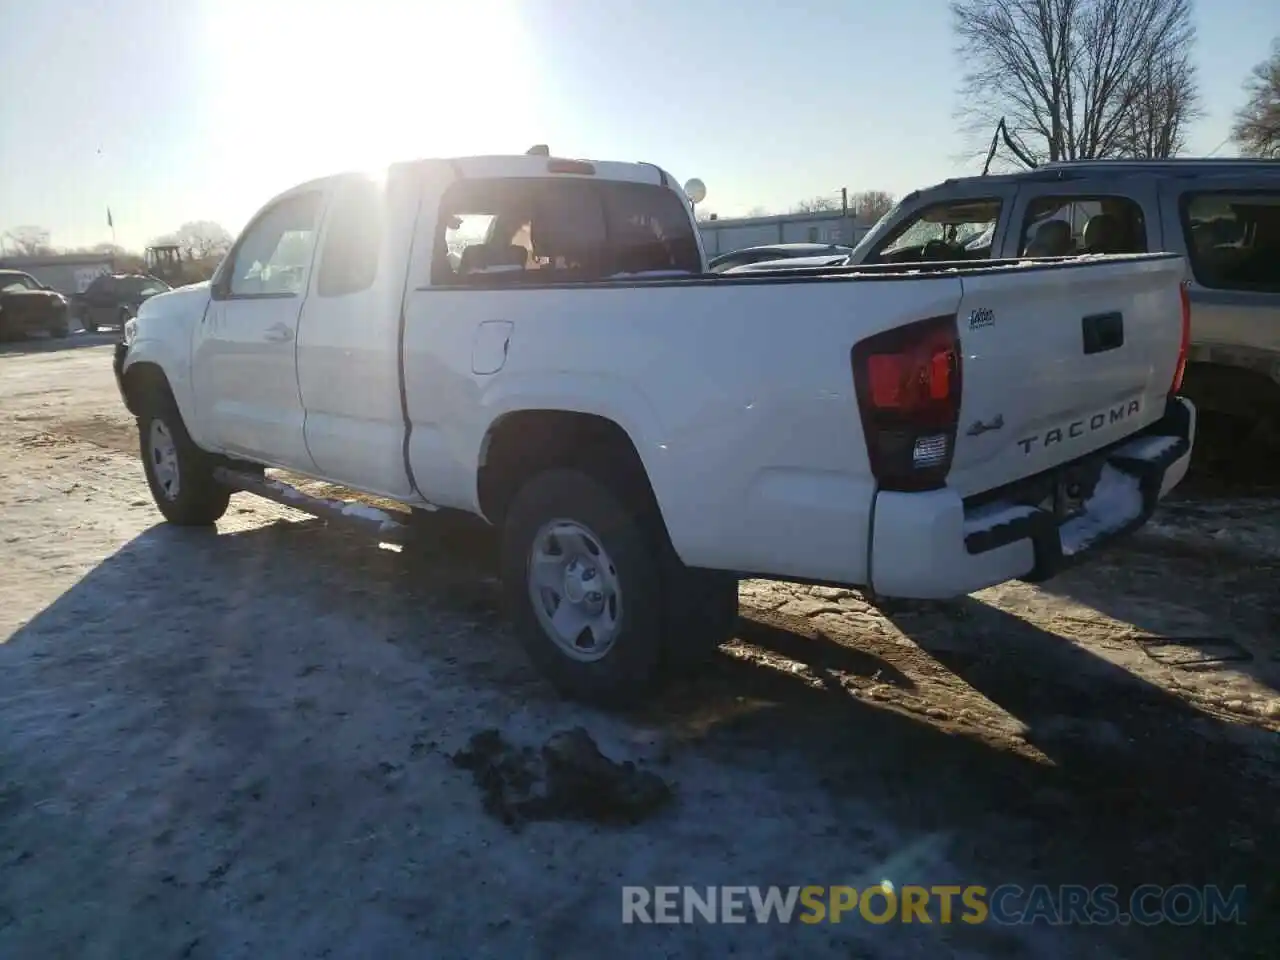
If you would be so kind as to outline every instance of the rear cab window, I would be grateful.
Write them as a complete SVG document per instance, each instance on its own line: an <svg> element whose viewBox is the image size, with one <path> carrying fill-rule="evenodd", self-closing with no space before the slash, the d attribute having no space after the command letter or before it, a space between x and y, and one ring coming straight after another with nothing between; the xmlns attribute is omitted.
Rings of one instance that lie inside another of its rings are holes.
<svg viewBox="0 0 1280 960"><path fill-rule="evenodd" d="M1222 191L1186 192L1181 199L1180 212L1190 263L1197 283L1206 288L1213 289L1280 293L1280 189L1228 192Z"/></svg>
<svg viewBox="0 0 1280 960"><path fill-rule="evenodd" d="M1141 206L1134 200L1124 196L1054 195L1034 198L1027 206L1020 233L1019 251L1022 256L1051 257L1087 254L1114 254L1143 253L1148 251L1147 227Z"/></svg>
<svg viewBox="0 0 1280 960"><path fill-rule="evenodd" d="M868 263L908 263L990 259L996 229L1003 204L999 197L984 198L968 198L930 204L906 219L883 239L864 261Z"/></svg>
<svg viewBox="0 0 1280 960"><path fill-rule="evenodd" d="M701 271L701 260L689 213L673 191L656 185L615 181L597 182L587 178L465 180L451 186L442 200L432 263L432 284L450 286L495 286L602 281L648 275L695 274Z"/></svg>

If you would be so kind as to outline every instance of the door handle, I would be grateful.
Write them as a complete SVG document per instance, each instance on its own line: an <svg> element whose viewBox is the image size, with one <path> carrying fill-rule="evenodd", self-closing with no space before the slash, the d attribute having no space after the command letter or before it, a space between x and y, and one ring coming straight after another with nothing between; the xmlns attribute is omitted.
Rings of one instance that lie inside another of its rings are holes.
<svg viewBox="0 0 1280 960"><path fill-rule="evenodd" d="M264 335L264 339L268 342L275 343L282 343L292 341L294 337L294 333L291 327L281 323L268 328Z"/></svg>
<svg viewBox="0 0 1280 960"><path fill-rule="evenodd" d="M1082 317L1083 351L1086 355L1110 351L1123 346L1124 340L1123 315L1119 312L1111 312Z"/></svg>

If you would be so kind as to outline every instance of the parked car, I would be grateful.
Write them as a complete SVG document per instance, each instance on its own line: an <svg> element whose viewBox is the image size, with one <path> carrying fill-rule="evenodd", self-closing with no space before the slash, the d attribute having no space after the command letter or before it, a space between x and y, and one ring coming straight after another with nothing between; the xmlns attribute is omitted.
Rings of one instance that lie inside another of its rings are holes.
<svg viewBox="0 0 1280 960"><path fill-rule="evenodd" d="M1013 578L1042 579L1144 523L1186 471L1194 436L1194 407L1178 397L1186 347L1181 256L1159 254L1043 262L958 263L936 271L918 265L708 276L690 207L677 181L656 166L521 156L404 162L375 178L349 174L305 183L268 201L239 236L211 282L152 297L127 324L114 363L124 401L139 423L145 474L161 514L176 525L218 521L234 490L281 491L262 472L277 467L399 502L414 511L459 510L498 527L506 598L530 657L565 694L608 704L636 698L668 668L687 667L734 635L740 575L849 584L889 597L950 598ZM454 268L445 253L461 231L468 238ZM400 524L379 520L379 537Z"/></svg>
<svg viewBox="0 0 1280 960"><path fill-rule="evenodd" d="M1022 173L953 179L907 196L858 243L849 261L854 264L894 264L1026 256L1069 256L1082 253L1174 252L1185 256L1192 314L1191 346L1184 390L1200 411L1226 415L1248 428L1239 432L1242 443L1280 443L1280 161L1178 159L1161 161L1092 161L1053 163Z"/></svg>
<svg viewBox="0 0 1280 960"><path fill-rule="evenodd" d="M70 319L67 298L41 283L25 272L3 269L0 273L0 335L4 337L36 331L43 331L54 337L65 337L69 334Z"/></svg>
<svg viewBox="0 0 1280 960"><path fill-rule="evenodd" d="M749 264L786 259L842 255L846 256L852 252L852 248L834 244L812 243L784 243L780 244L745 248L714 257L708 262L708 270L717 273Z"/></svg>
<svg viewBox="0 0 1280 960"><path fill-rule="evenodd" d="M77 299L76 305L77 317L86 331L93 332L104 326L123 326L128 319L135 315L141 304L151 297L172 290L168 283L155 277L143 274L104 274L95 278Z"/></svg>

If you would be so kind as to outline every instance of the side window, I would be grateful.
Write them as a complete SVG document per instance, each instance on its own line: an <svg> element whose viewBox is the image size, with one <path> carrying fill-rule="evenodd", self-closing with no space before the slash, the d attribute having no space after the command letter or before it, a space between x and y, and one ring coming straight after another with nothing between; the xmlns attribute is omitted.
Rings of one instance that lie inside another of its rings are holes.
<svg viewBox="0 0 1280 960"><path fill-rule="evenodd" d="M867 263L906 263L990 259L996 225L999 220L1002 204L999 198L979 198L937 203L926 207L904 221L879 243L866 259Z"/></svg>
<svg viewBox="0 0 1280 960"><path fill-rule="evenodd" d="M1148 246L1145 221L1140 205L1129 198L1116 196L1050 196L1037 198L1028 205L1022 228L1019 250L1026 256L1068 256L1082 254L1146 253Z"/></svg>
<svg viewBox="0 0 1280 960"><path fill-rule="evenodd" d="M656 185L612 182L601 185L608 230L607 241L611 258L607 275L665 272L700 273L702 266L693 225L687 208L673 191Z"/></svg>
<svg viewBox="0 0 1280 960"><path fill-rule="evenodd" d="M595 184L582 180L511 179L507 180L468 180L453 185L442 200L433 255L432 280L434 285L505 286L521 283L551 283L599 280L605 273L607 235L603 210Z"/></svg>
<svg viewBox="0 0 1280 960"><path fill-rule="evenodd" d="M321 197L319 193L304 193L284 199L260 216L236 246L228 287L231 296L300 295L303 291L307 269L315 241L316 223Z"/></svg>
<svg viewBox="0 0 1280 960"><path fill-rule="evenodd" d="M320 253L317 280L317 294L322 297L333 297L355 293L369 288L376 278L383 232L384 196L377 183L371 180L359 180L343 186L334 200L327 221L324 240Z"/></svg>
<svg viewBox="0 0 1280 960"><path fill-rule="evenodd" d="M1280 190L1267 191L1187 193L1181 201L1181 216L1192 268L1198 283L1207 288L1271 292L1280 292Z"/></svg>

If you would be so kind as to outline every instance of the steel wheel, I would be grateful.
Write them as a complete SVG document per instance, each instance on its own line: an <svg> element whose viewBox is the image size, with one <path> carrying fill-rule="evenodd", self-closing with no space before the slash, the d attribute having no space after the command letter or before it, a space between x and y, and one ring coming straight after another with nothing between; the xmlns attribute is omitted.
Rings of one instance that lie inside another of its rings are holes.
<svg viewBox="0 0 1280 960"><path fill-rule="evenodd" d="M148 455L151 461L156 482L165 498L171 501L176 500L180 493L180 472L177 445L170 430L163 420L155 418L151 423L148 440Z"/></svg>
<svg viewBox="0 0 1280 960"><path fill-rule="evenodd" d="M612 648L620 630L622 611L622 594L616 567L603 547L600 538L584 525L574 521L559 519L543 524L534 538L527 564L528 591L534 612L543 630L568 657L580 662L593 662L606 656Z"/></svg>

